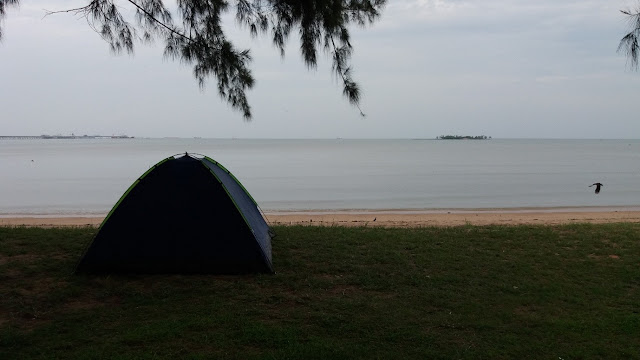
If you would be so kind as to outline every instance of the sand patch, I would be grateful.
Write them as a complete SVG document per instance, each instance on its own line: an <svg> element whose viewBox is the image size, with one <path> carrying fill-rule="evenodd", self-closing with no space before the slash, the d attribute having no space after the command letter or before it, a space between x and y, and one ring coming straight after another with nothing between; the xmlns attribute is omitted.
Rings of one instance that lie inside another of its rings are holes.
<svg viewBox="0 0 640 360"><path fill-rule="evenodd" d="M410 210L396 210L308 211L286 212L266 212L265 217L270 225L297 225L363 227L414 227L437 226L482 225L554 225L576 223L595 223L640 222L640 211L634 210L579 209L563 210L540 208L542 209L499 209L452 211ZM100 225L103 217L13 217L7 216L0 218L0 226L24 226L47 227L86 226L96 227Z"/></svg>

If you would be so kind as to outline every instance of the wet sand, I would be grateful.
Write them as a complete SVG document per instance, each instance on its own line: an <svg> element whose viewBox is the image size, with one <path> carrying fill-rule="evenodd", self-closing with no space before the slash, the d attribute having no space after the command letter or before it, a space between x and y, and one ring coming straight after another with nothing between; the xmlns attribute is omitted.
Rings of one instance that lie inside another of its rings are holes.
<svg viewBox="0 0 640 360"><path fill-rule="evenodd" d="M640 210L575 208L573 209L497 209L453 211L407 210L392 210L370 211L361 210L342 211L266 212L265 217L270 225L309 225L332 226L371 226L394 227L448 226L471 225L519 225L526 224L551 225L575 223L604 223L627 222L640 222ZM91 217L53 217L21 216L0 216L0 226L26 226L49 227L82 226L99 226L103 219L103 216Z"/></svg>

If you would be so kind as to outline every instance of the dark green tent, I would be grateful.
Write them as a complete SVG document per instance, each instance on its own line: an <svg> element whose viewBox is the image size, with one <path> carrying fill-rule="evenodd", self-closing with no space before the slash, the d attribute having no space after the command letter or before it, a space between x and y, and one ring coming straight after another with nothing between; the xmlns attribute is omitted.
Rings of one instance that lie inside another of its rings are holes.
<svg viewBox="0 0 640 360"><path fill-rule="evenodd" d="M221 165L210 158L185 154L167 158L155 165L144 174L127 190L102 223L97 234L81 259L76 269L76 273L205 273L212 274L269 273L273 272L271 256L271 232L255 201L235 177Z"/></svg>

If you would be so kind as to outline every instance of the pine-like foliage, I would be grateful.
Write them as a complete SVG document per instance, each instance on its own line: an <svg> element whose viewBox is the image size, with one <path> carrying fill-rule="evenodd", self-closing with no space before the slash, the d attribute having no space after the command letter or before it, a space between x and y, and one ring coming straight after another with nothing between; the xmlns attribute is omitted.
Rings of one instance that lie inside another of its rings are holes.
<svg viewBox="0 0 640 360"><path fill-rule="evenodd" d="M2 38L2 20L4 17L6 10L7 7L12 6L17 6L18 2L18 0L0 0L0 41Z"/></svg>
<svg viewBox="0 0 640 360"><path fill-rule="evenodd" d="M630 30L621 40L618 47L618 51L625 53L632 69L637 69L638 67L640 51L640 46L638 41L640 36L640 9L635 11L625 10L620 10L623 14L627 15L630 26Z"/></svg>
<svg viewBox="0 0 640 360"><path fill-rule="evenodd" d="M235 109L241 111L245 119L251 119L251 110L244 91L254 86L254 79L248 66L251 60L250 50L237 50L224 33L221 22L222 15L229 11L235 11L237 21L248 29L253 36L269 35L283 57L286 42L293 31L299 34L301 55L309 68L316 68L319 48L324 49L333 59L332 70L343 85L343 93L351 103L359 108L360 92L358 85L352 78L350 63L352 48L348 27L352 24L363 26L374 23L387 0L177 0L177 8L170 10L164 0L92 0L84 7L53 12L70 12L84 16L91 27L97 31L116 53L123 51L133 52L136 41L148 42L157 39L165 42L165 55L192 65L194 75L202 87L210 77L216 79L219 95ZM0 20L8 5L17 5L19 0L0 0ZM126 17L131 13L135 14L134 18Z"/></svg>

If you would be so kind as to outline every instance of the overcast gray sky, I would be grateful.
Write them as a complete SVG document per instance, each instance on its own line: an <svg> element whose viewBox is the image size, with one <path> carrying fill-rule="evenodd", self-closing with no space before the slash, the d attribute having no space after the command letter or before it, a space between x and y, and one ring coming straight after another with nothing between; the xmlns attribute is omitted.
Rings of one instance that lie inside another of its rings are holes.
<svg viewBox="0 0 640 360"><path fill-rule="evenodd" d="M10 9L3 23L4 39L0 46L0 135L81 134L125 134L138 137L275 138L430 138L445 134L486 135L496 138L639 138L640 122L636 106L640 92L640 74L630 71L624 56L616 53L618 42L627 29L626 18L618 11L636 5L635 0L390 0L379 22L365 29L352 28L354 77L362 85L364 118L342 97L340 84L333 77L327 57L322 57L317 70L308 71L299 54L297 38L290 38L286 59L282 59L267 37L250 38L232 21L225 22L226 30L241 48L251 48L256 85L248 94L255 118L246 123L239 112L233 111L218 97L213 80L210 87L201 92L188 66L162 58L162 43L151 47L139 45L134 56L111 54L107 45L83 20L66 13L42 18L46 11L79 7L86 3L78 0L24 0L18 9Z"/></svg>

